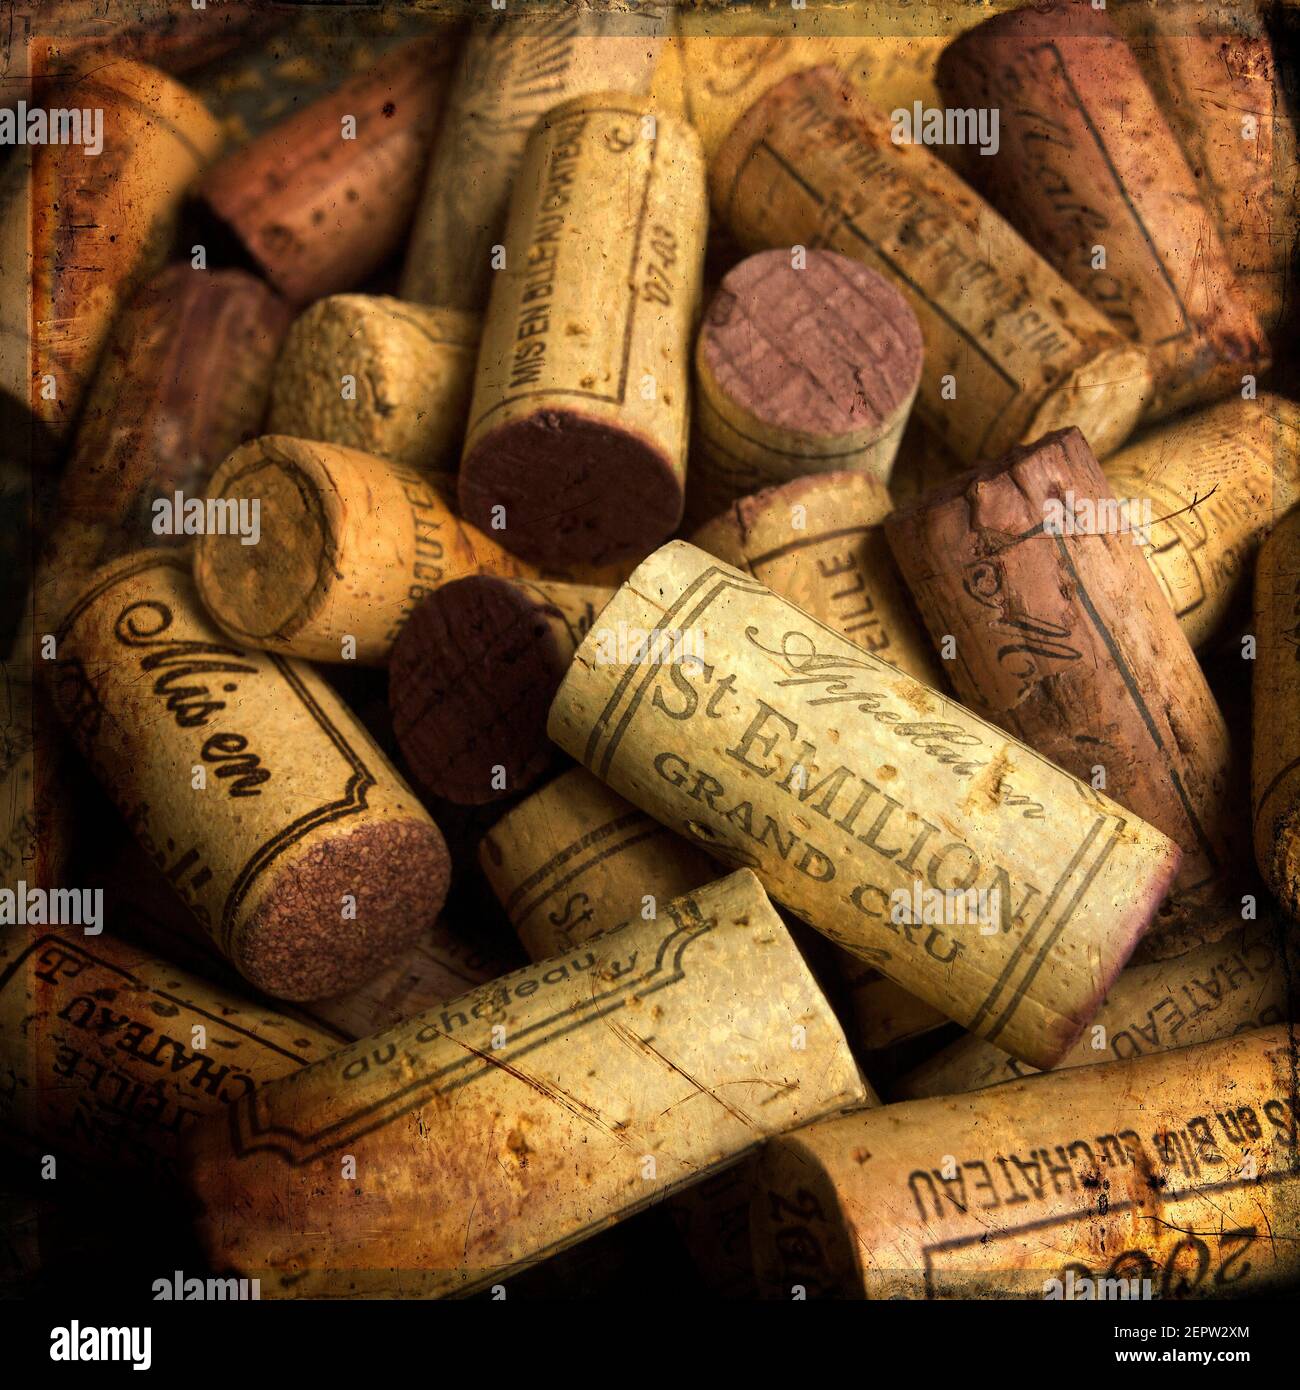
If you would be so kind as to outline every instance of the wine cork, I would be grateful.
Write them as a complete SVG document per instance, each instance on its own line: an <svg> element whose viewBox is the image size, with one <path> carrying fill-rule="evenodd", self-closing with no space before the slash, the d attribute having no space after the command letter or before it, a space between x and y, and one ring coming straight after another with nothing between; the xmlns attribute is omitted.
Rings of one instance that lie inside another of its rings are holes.
<svg viewBox="0 0 1300 1390"><path fill-rule="evenodd" d="M350 1040L367 1037L411 1018L509 972L513 966L465 941L440 920L423 930L417 943L407 954L357 989L333 999L315 1001L303 1009L307 1014Z"/></svg>
<svg viewBox="0 0 1300 1390"><path fill-rule="evenodd" d="M250 144L231 153L206 175L199 191L212 213L232 230L277 290L298 305L362 284L398 248L410 224L437 119L450 46L436 39L417 39L389 51L370 70L275 125Z"/></svg>
<svg viewBox="0 0 1300 1390"><path fill-rule="evenodd" d="M128 1173L169 1184L175 1182L182 1138L197 1120L274 1079L328 1056L338 1044L317 1028L211 986L171 964L105 934L82 937L74 929L44 926L0 933L0 1060L7 1082L0 1090L0 1126L20 1150L54 1158L60 1178L64 1162L100 1176Z"/></svg>
<svg viewBox="0 0 1300 1390"><path fill-rule="evenodd" d="M621 922L657 912L660 906L717 878L718 867L708 855L629 804L583 768L573 768L522 800L497 822L480 846L479 865L531 958L540 959L564 953Z"/></svg>
<svg viewBox="0 0 1300 1390"><path fill-rule="evenodd" d="M261 1277L263 1297L343 1294L429 1296L471 1291L569 1246L741 1156L767 1136L868 1097L834 1017L754 876L740 872L666 906L655 921L630 923L567 955L534 964L397 1028L343 1050L324 1064L250 1098L224 1123L207 1124L191 1148L190 1181L202 1209L196 1228L213 1264Z"/></svg>
<svg viewBox="0 0 1300 1390"><path fill-rule="evenodd" d="M34 416L61 436L72 426L119 307L161 262L171 241L181 201L192 183L218 152L221 137L216 123L197 99L173 79L142 63L114 58L97 64L48 95L48 109L79 112L83 144L41 144L32 151L30 182L6 205L3 232L7 283L12 273L13 305L29 304L31 318L7 316L5 380L15 378L17 359L27 362L28 401Z"/></svg>
<svg viewBox="0 0 1300 1390"><path fill-rule="evenodd" d="M690 127L632 96L613 94L579 97L556 108L532 131L515 186L504 243L504 266L496 275L486 315L460 475L460 500L465 517L486 530L503 515L502 540L512 551L539 564L609 563L641 554L671 534L681 520L686 459L689 344L700 290L707 209L699 141Z"/></svg>
<svg viewBox="0 0 1300 1390"><path fill-rule="evenodd" d="M630 805L583 768L574 768L520 802L498 822L480 846L479 864L532 960L564 955L624 921L655 918L664 905L716 880L719 866L707 855ZM666 1204L697 1273L713 1296L750 1298L754 1293L748 1236L749 1187L742 1163L677 1194Z"/></svg>
<svg viewBox="0 0 1300 1390"><path fill-rule="evenodd" d="M755 581L682 542L673 542L642 563L600 616L602 630L625 625L679 636L696 660L608 659L591 635L579 651L551 710L549 736L619 793L724 862L754 867L775 898L818 930L969 1029L1030 1062L1049 1066L1072 1045L1155 913L1177 868L1180 852L1166 837L971 713L828 629Z"/></svg>
<svg viewBox="0 0 1300 1390"><path fill-rule="evenodd" d="M1127 337L1148 347L1155 374L1147 415L1160 417L1240 388L1243 376L1267 365L1269 348L1197 182L1130 49L1104 12L1085 5L1053 3L994 16L959 37L940 57L937 80L950 108L1000 111L999 148L964 146L963 172L1072 285L1108 316Z"/></svg>
<svg viewBox="0 0 1300 1390"><path fill-rule="evenodd" d="M1295 135L1274 53L1263 19L1255 6L1226 3L1127 3L1109 10L1124 35L1194 173L1207 205L1217 218L1219 232L1240 285L1263 328L1271 333L1280 325L1290 298L1288 286L1297 233L1296 199L1299 180Z"/></svg>
<svg viewBox="0 0 1300 1390"><path fill-rule="evenodd" d="M1244 928L1238 916L1236 929L1222 940L1197 948L1176 959L1131 966L1120 974L1090 1027L1056 1067L1060 1069L1133 1058L1214 1040L1294 1019L1294 962L1288 960L1286 940L1279 923L1267 922ZM1030 1075L1034 1072L1000 1050L976 1039L963 1037L908 1074L891 1092L892 1099L906 1100L958 1094Z"/></svg>
<svg viewBox="0 0 1300 1390"><path fill-rule="evenodd" d="M860 470L887 482L921 375L922 343L917 318L898 289L870 268L828 251L813 251L796 258L788 251L769 251L745 259L724 277L704 318L695 351L696 414L688 499L690 512L702 521L742 496L810 474L838 470Z"/></svg>
<svg viewBox="0 0 1300 1390"><path fill-rule="evenodd" d="M707 158L712 159L737 120L774 85L794 73L817 67L837 68L861 99L888 112L919 100L930 106L941 104L934 76L940 52L949 40L948 25L932 5L916 15L917 30L904 32L897 16L885 17L862 7L848 19L848 34L804 34L792 38L780 31L789 22L777 17L771 33L751 32L764 18L758 10L748 10L742 22L747 32L727 32L730 15L714 10L686 10L679 13L679 34L656 67L651 90L656 101L688 119L700 135ZM933 15L937 32L922 32Z"/></svg>
<svg viewBox="0 0 1300 1390"><path fill-rule="evenodd" d="M244 529L207 530L196 542L194 570L199 594L217 626L238 642L310 660L382 665L415 607L424 597L455 578L484 571L519 574L520 564L492 540L455 516L447 486L393 463L342 446L267 434L237 449L212 475L205 498L250 522ZM259 537L249 545L253 517L258 517Z"/></svg>
<svg viewBox="0 0 1300 1390"><path fill-rule="evenodd" d="M529 789L553 764L554 752L546 737L547 710L579 645L612 594L612 589L561 583L476 576L445 585L418 605L394 647L388 674L393 733L415 782L428 793L464 805L479 805Z"/></svg>
<svg viewBox="0 0 1300 1390"><path fill-rule="evenodd" d="M788 1298L795 1284L810 1298L1116 1298L1220 1297L1282 1287L1300 1272L1294 1043L1285 1025L1199 1046L1018 1081L959 1098L939 1098L889 1106L818 1124L769 1144L760 1162L753 1212L755 1253L764 1286Z"/></svg>
<svg viewBox="0 0 1300 1390"><path fill-rule="evenodd" d="M139 840L218 947L256 987L292 1001L328 997L362 983L414 942L420 929L435 918L447 890L447 852L437 828L358 723L321 679L306 667L229 645L201 614L182 558L171 552L148 552L126 557L98 572L59 630L53 688L60 714Z"/></svg>
<svg viewBox="0 0 1300 1390"><path fill-rule="evenodd" d="M175 497L201 499L209 472L231 451L257 432L266 405L268 376L290 319L286 306L262 282L239 270L197 271L178 263L155 275L118 316L109 347L86 403L59 493L59 525L42 566L39 606L48 614L37 630L51 632L92 571L120 554L147 545L182 545L192 538L173 526Z"/></svg>
<svg viewBox="0 0 1300 1390"><path fill-rule="evenodd" d="M1252 820L1255 855L1262 876L1292 918L1300 919L1300 720L1297 716L1300 686L1300 512L1292 511L1274 529L1260 551L1255 579L1254 624L1257 647L1252 684L1253 712L1253 754L1251 771Z"/></svg>
<svg viewBox="0 0 1300 1390"><path fill-rule="evenodd" d="M892 507L887 489L873 475L854 472L836 472L800 479L742 500L693 534L690 543L751 576L852 642L936 689L946 688L947 681L899 579L881 524Z"/></svg>
<svg viewBox="0 0 1300 1390"><path fill-rule="evenodd" d="M1300 405L1264 392L1255 401L1233 398L1145 434L1109 458L1103 469L1117 497L1150 509L1153 515L1145 555L1189 642L1197 649L1210 648L1230 637L1249 609L1250 577L1260 542L1277 517L1300 500Z"/></svg>
<svg viewBox="0 0 1300 1390"><path fill-rule="evenodd" d="M1232 918L1212 910L1223 905L1241 861L1230 734L1197 661L1139 548L1143 517L1122 512L1084 438L1073 428L1014 451L986 470L969 473L886 519L885 531L936 645L951 646L950 676L962 702L1165 833L1183 849L1182 868L1144 950L1176 955L1224 930Z"/></svg>
<svg viewBox="0 0 1300 1390"><path fill-rule="evenodd" d="M663 43L669 6L641 6L634 12L606 13L568 8L547 14L504 17L467 35L450 81L442 121L412 229L401 285L403 299L478 312L485 306L493 278L493 249L502 242L511 190L519 174L529 133L540 119L560 103L585 93L613 90L644 93Z"/></svg>
<svg viewBox="0 0 1300 1390"><path fill-rule="evenodd" d="M948 446L968 463L1065 424L1077 424L1103 455L1121 444L1138 419L1151 378L1145 349L1125 341L1111 324L1027 245L1014 230L923 146L894 144L889 115L858 103L840 75L823 68L791 75L772 88L739 119L709 167L713 206L747 249L804 245L836 250L881 272L903 292L919 320L925 352L916 410Z"/></svg>
<svg viewBox="0 0 1300 1390"><path fill-rule="evenodd" d="M456 310L430 308L384 296L338 295L317 302L294 323L275 369L267 431L345 446L423 473L454 468L467 414L480 329L476 317Z"/></svg>

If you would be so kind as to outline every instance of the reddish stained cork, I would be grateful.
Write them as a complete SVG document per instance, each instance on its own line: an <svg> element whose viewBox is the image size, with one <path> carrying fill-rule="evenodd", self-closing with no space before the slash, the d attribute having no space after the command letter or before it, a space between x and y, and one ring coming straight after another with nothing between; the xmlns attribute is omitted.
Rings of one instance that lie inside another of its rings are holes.
<svg viewBox="0 0 1300 1390"><path fill-rule="evenodd" d="M307 855L287 866L246 924L234 948L242 970L255 985L278 997L297 1001L327 998L371 977L414 943L440 910L448 889L449 863L443 837L431 821L388 820L361 825L315 846ZM356 900L356 920L343 919L341 907L347 894Z"/></svg>
<svg viewBox="0 0 1300 1390"><path fill-rule="evenodd" d="M425 790L460 804L482 804L528 788L552 765L554 753L545 732L548 709L588 625L611 592L596 587L472 576L442 587L420 603L396 642L390 664L390 703L394 732L409 770Z"/></svg>
<svg viewBox="0 0 1300 1390"><path fill-rule="evenodd" d="M277 289L298 305L360 284L400 246L413 213L437 120L448 46L430 38L399 46L367 72L285 120L214 167L199 189L211 210L232 229ZM344 138L347 119L355 119L355 138Z"/></svg>

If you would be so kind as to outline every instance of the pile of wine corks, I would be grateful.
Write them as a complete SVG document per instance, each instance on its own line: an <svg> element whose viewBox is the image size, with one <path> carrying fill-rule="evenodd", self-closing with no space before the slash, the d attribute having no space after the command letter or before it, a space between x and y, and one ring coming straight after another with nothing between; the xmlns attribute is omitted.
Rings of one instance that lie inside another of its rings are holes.
<svg viewBox="0 0 1300 1390"><path fill-rule="evenodd" d="M1108 11L1056 0L915 41L712 33L698 15L562 10L456 27L420 11L361 30L345 71L305 22L286 29L296 97L272 100L254 18L162 43L144 10L124 49L65 46L48 96L104 108L104 153L38 147L0 209L0 248L23 248L32 268L27 335L6 315L1 343L10 403L49 446L34 486L25 610L7 615L0 921L0 1184L43 1218L42 1163L88 1192L123 1183L189 1217L206 1272L259 1280L262 1298L436 1297L609 1287L644 1249L713 1297L1044 1298L1064 1279L1142 1270L1170 1296L1277 1291L1300 1283L1299 1055L1293 1031L1300 957L1300 409L1289 367L1296 144L1267 30L1211 9L1184 25L1142 0Z"/></svg>

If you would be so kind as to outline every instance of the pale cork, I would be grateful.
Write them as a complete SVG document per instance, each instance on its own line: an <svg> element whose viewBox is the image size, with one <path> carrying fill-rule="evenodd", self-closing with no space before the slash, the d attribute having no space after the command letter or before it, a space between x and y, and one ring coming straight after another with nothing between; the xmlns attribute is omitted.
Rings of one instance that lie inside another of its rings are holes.
<svg viewBox="0 0 1300 1390"><path fill-rule="evenodd" d="M1300 221L1296 209L1300 181L1295 134L1279 68L1262 15L1256 7L1217 0L1163 0L1156 5L1125 0L1107 11L1126 38L1198 182L1204 200L1217 217L1219 232L1240 284L1264 330L1276 331L1291 306L1289 282Z"/></svg>
<svg viewBox="0 0 1300 1390"><path fill-rule="evenodd" d="M992 155L973 145L963 147L962 172L1055 267L1129 338L1149 348L1155 376L1146 415L1157 418L1216 399L1268 365L1269 347L1218 230L1218 218L1202 199L1203 183L1189 165L1134 56L1105 11L1057 2L992 17L955 40L939 60L938 81L949 107L1000 111L1000 145Z"/></svg>
<svg viewBox="0 0 1300 1390"><path fill-rule="evenodd" d="M663 45L669 4L613 14L567 7L548 14L505 17L466 36L449 85L440 126L412 229L399 291L404 299L475 312L485 307L493 279L492 250L502 242L511 190L518 175L530 130L553 107L580 94L611 89L644 93Z"/></svg>
<svg viewBox="0 0 1300 1390"><path fill-rule="evenodd" d="M1260 550L1255 579L1254 635L1257 643L1253 675L1253 753L1251 777L1253 839L1256 861L1267 883L1292 918L1300 921L1300 663L1296 662L1300 644L1300 512L1292 511L1277 525Z"/></svg>
<svg viewBox="0 0 1300 1390"><path fill-rule="evenodd" d="M1128 967L1116 980L1101 1009L1073 1049L1057 1065L1057 1070L1132 1058L1214 1040L1293 1019L1292 985L1296 962L1289 960L1286 939L1273 922L1242 926L1238 916L1236 929L1223 938L1173 959ZM1033 1074L1033 1070L978 1038L960 1039L905 1076L891 1091L891 1099L906 1100L962 1093Z"/></svg>
<svg viewBox="0 0 1300 1390"><path fill-rule="evenodd" d="M832 70L815 69L790 76L769 91L738 120L709 167L713 208L747 249L801 245L829 248L875 268L902 289L920 323L926 356L915 409L944 442L967 463L1066 424L1078 424L1101 454L1111 452L1130 434L1148 394L1151 368L1144 348L1126 341L1113 325L1029 247L1016 231L924 146L894 144L889 113L858 102L849 86Z"/></svg>
<svg viewBox="0 0 1300 1390"><path fill-rule="evenodd" d="M600 623L680 633L699 659L679 662L602 660L594 634L580 650L551 710L550 737L625 797L723 861L753 867L775 898L824 934L970 1029L1035 1064L1050 1065L1071 1046L1152 919L1177 868L1181 853L1165 836L970 712L841 637L755 581L683 542L673 542L645 560L606 608ZM911 899L916 888L954 888L998 891L1000 930L893 922L896 892Z"/></svg>
<svg viewBox="0 0 1300 1390"><path fill-rule="evenodd" d="M424 791L462 805L480 805L529 789L554 765L555 751L545 736L548 709L577 649L614 592L606 587L479 576L445 585L419 605L394 647L389 667L389 705L394 735L413 778Z"/></svg>
<svg viewBox="0 0 1300 1390"><path fill-rule="evenodd" d="M498 821L481 843L478 863L528 954L534 959L561 954L624 921L655 914L671 900L716 879L719 867L711 857L630 804L583 768L573 768L527 796Z"/></svg>
<svg viewBox="0 0 1300 1390"><path fill-rule="evenodd" d="M961 476L886 519L886 534L935 644L951 643L949 674L962 702L1073 775L1097 787L1180 845L1184 857L1173 891L1141 949L1167 955L1181 953L1227 929L1233 918L1220 911L1235 894L1243 855L1235 790L1240 781L1228 728L1189 644L1143 555L1134 519L1117 511L1111 489L1081 434L1072 428L1013 451L994 465Z"/></svg>
<svg viewBox="0 0 1300 1390"><path fill-rule="evenodd" d="M1088 1298L1102 1278L1140 1281L1124 1291L1133 1298L1214 1297L1284 1288L1300 1271L1300 1174L1294 1161L1296 1048L1287 1026L1275 1026L1199 1046L1009 1083L970 1095L892 1105L815 1125L769 1144L760 1165L753 1213L755 1253L765 1287L787 1299L796 1284L811 1298Z"/></svg>
<svg viewBox="0 0 1300 1390"><path fill-rule="evenodd" d="M292 1001L329 997L361 984L409 947L442 906L448 877L447 851L438 829L371 739L326 683L304 665L231 645L202 614L182 556L168 550L130 555L98 571L56 635L58 660L50 679L58 711L143 847L220 950L260 990Z"/></svg>
<svg viewBox="0 0 1300 1390"><path fill-rule="evenodd" d="M887 482L915 396L922 369L922 340L917 318L895 285L869 267L829 251L809 251L797 259L788 251L761 252L742 261L725 275L712 298L695 343L694 429L687 499L688 515L702 521L741 497L806 475L856 469Z"/></svg>
<svg viewBox="0 0 1300 1390"><path fill-rule="evenodd" d="M859 646L931 687L946 689L947 679L900 579L881 524L892 509L888 489L872 475L856 472L833 472L803 478L738 501L689 537L692 544L746 573Z"/></svg>
<svg viewBox="0 0 1300 1390"><path fill-rule="evenodd" d="M332 295L311 306L293 324L275 367L266 432L333 443L374 455L420 473L455 468L469 404L479 336L479 318L464 312L404 302L389 296Z"/></svg>
<svg viewBox="0 0 1300 1390"><path fill-rule="evenodd" d="M700 293L707 214L704 169L698 138L689 126L628 94L608 93L577 98L554 109L533 129L515 185L504 243L505 267L495 274L483 332L460 474L460 501L466 519L487 530L503 514L502 544L537 564L606 563L639 556L672 534L682 515L686 460L691 337Z"/></svg>
<svg viewBox="0 0 1300 1390"><path fill-rule="evenodd" d="M1149 507L1152 521L1150 541L1143 550L1192 647L1205 650L1236 636L1249 616L1251 577L1260 542L1279 516L1300 501L1300 406L1268 392L1253 400L1232 398L1140 436L1104 462L1104 472L1116 495Z"/></svg>
<svg viewBox="0 0 1300 1390"><path fill-rule="evenodd" d="M310 1024L278 1014L266 1004L240 998L110 934L83 936L75 927L6 927L0 937L0 1062L7 1080L0 1092L0 1124L22 1152L53 1156L62 1179L64 1162L102 1181L126 1175L174 1185L182 1139L197 1121L272 1080L326 1057L340 1044Z"/></svg>
<svg viewBox="0 0 1300 1390"><path fill-rule="evenodd" d="M238 448L212 475L205 497L233 504L258 502L262 537L248 546L239 534L208 533L196 542L194 558L195 579L205 607L222 630L238 642L309 660L382 665L413 610L425 596L454 579L483 572L519 575L524 567L488 536L462 521L454 512L451 484L344 446L269 434Z"/></svg>
<svg viewBox="0 0 1300 1390"><path fill-rule="evenodd" d="M120 306L167 255L184 195L221 148L220 128L201 102L176 80L143 63L115 57L96 63L48 96L51 108L102 110L103 150L90 157L80 145L43 144L32 153L29 212L20 200L6 210L4 218L19 216L30 229L27 257L6 267L22 279L14 282L15 304L29 303L30 318L13 327L27 342L9 341L5 350L26 353L30 367L30 407L37 418L61 435L74 420ZM5 228L0 237L7 248L18 249L15 229Z"/></svg>
<svg viewBox="0 0 1300 1390"><path fill-rule="evenodd" d="M665 906L656 922L634 921L565 955L534 964L377 1037L355 1044L299 1077L254 1095L226 1121L206 1125L191 1148L188 1176L201 1206L198 1233L213 1264L262 1279L262 1296L440 1296L492 1284L715 1172L775 1133L868 1099L838 1024L754 875L740 872ZM355 1175L344 1175L344 1157L355 1161Z"/></svg>

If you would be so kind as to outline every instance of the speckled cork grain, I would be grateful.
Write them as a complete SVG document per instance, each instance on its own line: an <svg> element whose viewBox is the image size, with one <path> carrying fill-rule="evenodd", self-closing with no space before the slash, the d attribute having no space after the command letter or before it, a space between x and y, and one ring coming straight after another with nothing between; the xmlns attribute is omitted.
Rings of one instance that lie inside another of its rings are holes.
<svg viewBox="0 0 1300 1390"><path fill-rule="evenodd" d="M602 564L637 558L672 533L682 518L691 341L699 294L707 220L703 165L698 138L689 125L628 94L610 93L578 98L555 107L532 131L514 188L504 240L504 265L493 276L459 477L462 514L524 558L543 565Z"/></svg>
<svg viewBox="0 0 1300 1390"><path fill-rule="evenodd" d="M170 551L130 554L95 574L58 633L59 657L52 684L58 710L146 851L218 947L254 985L272 995L297 1000L327 997L363 983L408 948L441 908L448 882L447 851L437 827L339 698L309 668L229 644L201 613L183 561Z"/></svg>
<svg viewBox="0 0 1300 1390"><path fill-rule="evenodd" d="M719 508L734 497L817 470L862 469L886 481L920 380L923 344L916 317L899 291L874 270L830 251L802 249L769 251L747 258L726 274L706 313L696 345L696 439L688 482L692 515Z"/></svg>
<svg viewBox="0 0 1300 1390"><path fill-rule="evenodd" d="M592 636L581 647L550 711L550 737L620 794L727 863L752 866L782 905L925 1001L1026 1060L1049 1067L1072 1044L1151 921L1181 857L1172 841L1005 733L837 634L752 579L683 542L672 542L645 560L603 611L602 627L681 632L706 663L608 659ZM957 886L998 890L996 931L895 921L893 894Z"/></svg>
<svg viewBox="0 0 1300 1390"><path fill-rule="evenodd" d="M1142 515L1122 512L1083 436L1072 428L1013 451L996 464L960 476L888 518L884 525L897 561L936 644L950 636L955 645L949 673L962 702L1170 836L1185 852L1180 874L1142 951L1174 955L1227 930L1233 919L1221 910L1246 887L1238 881L1243 857L1232 789L1240 777L1225 721L1185 635L1142 554Z"/></svg>
<svg viewBox="0 0 1300 1390"><path fill-rule="evenodd" d="M1267 367L1269 346L1218 230L1218 217L1202 198L1204 182L1190 166L1129 47L1104 9L1057 2L995 16L961 35L945 50L938 65L938 82L949 107L1000 111L999 147L990 154L970 144L962 148L964 174L1070 283L1096 305L1126 336L1149 347L1155 376L1145 415L1160 417L1239 389L1242 377ZM1239 127L1239 163L1249 165L1259 154Z"/></svg>
<svg viewBox="0 0 1300 1390"><path fill-rule="evenodd" d="M370 70L273 126L251 143L228 154L203 180L200 192L212 212L235 232L271 283L292 303L302 304L360 283L399 247L410 223L434 130L450 46L441 40L419 39L395 48ZM355 138L342 138L348 119L355 121Z"/></svg>
<svg viewBox="0 0 1300 1390"><path fill-rule="evenodd" d="M1197 1047L1006 1083L979 1093L892 1105L808 1127L768 1144L760 1163L754 1207L755 1253L764 1287L787 1298L791 1283L802 1284L810 1298L962 1298L1079 1299L1095 1297L1098 1279L1122 1279L1131 1299L1222 1298L1284 1289L1300 1272L1300 1244L1292 1236L1300 1216L1300 1172L1295 1164L1295 1041L1284 1024Z"/></svg>
<svg viewBox="0 0 1300 1390"><path fill-rule="evenodd" d="M355 1044L287 1084L253 1095L234 1115L195 1131L186 1171L201 1208L198 1233L214 1266L262 1278L262 1296L439 1296L476 1289L579 1241L737 1159L769 1135L871 1099L826 1001L753 874L739 872L665 905L654 922L637 919L575 950L527 967L374 1038ZM366 1195L339 1177L342 1156L352 1155ZM795 1027L804 1029L805 1048L790 1046Z"/></svg>

